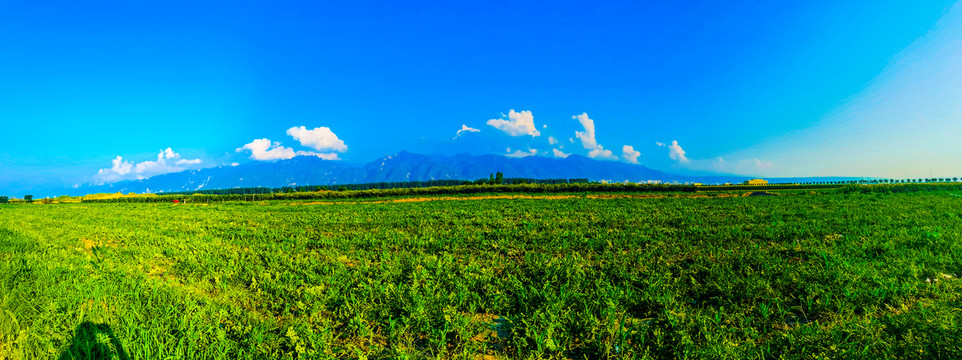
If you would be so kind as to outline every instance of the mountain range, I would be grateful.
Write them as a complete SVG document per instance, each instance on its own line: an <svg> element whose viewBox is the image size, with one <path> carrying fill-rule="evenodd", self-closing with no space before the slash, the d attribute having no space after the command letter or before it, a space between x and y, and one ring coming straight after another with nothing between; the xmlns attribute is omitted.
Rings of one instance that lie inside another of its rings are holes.
<svg viewBox="0 0 962 360"><path fill-rule="evenodd" d="M388 156L363 164L326 160L315 157L303 156L271 162L255 162L233 166L224 166L157 175L150 178L99 185L82 186L64 191L70 195L81 195L93 193L146 193L176 192L245 187L279 187L301 185L325 185L363 183L443 180L472 180L488 178L491 173L500 172L510 178L563 179L586 178L592 181L626 181L697 182L710 183L739 182L748 178L741 176L690 176L667 173L641 165L612 161L601 161L578 155L571 155L566 158L529 157L515 158L492 154L484 155L459 154L450 156L436 155L425 155L403 151L397 154Z"/></svg>
<svg viewBox="0 0 962 360"><path fill-rule="evenodd" d="M484 155L461 154L451 155L426 155L404 151L366 163L355 163L327 160L309 156L300 156L285 160L253 162L234 166L222 166L164 174L143 179L104 184L30 191L38 197L69 195L75 196L96 193L151 193L188 192L202 190L259 187L273 188L302 185L327 185L442 180L468 180L487 179L492 173L501 172L508 178L563 179L587 179L591 181L632 182L658 181L663 182L718 184L727 183L740 183L750 177L734 175L675 174L652 169L642 165L613 161L604 161L573 154L565 158L553 158L533 156L518 158L490 154ZM808 177L769 179L778 182L801 182L863 179L855 177Z"/></svg>

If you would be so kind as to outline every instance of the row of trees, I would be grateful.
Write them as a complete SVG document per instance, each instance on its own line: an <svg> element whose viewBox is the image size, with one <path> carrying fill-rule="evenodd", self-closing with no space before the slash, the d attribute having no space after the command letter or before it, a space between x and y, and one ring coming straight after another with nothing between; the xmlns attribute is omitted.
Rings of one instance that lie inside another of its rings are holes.
<svg viewBox="0 0 962 360"><path fill-rule="evenodd" d="M193 194L216 195L247 195L304 192L364 190L381 189L412 188L465 185L472 182L462 180L433 180L429 181L391 182L385 182L358 184L328 185L310 185L277 187L273 188L269 187L255 187L201 190L186 192L176 192L164 193L168 195L188 195Z"/></svg>
<svg viewBox="0 0 962 360"><path fill-rule="evenodd" d="M276 197L272 196L263 197L259 195L287 194L319 192L359 192L371 190L422 189L433 188L423 194L442 194L492 192L510 192L515 190L503 188L494 189L484 187L494 185L568 185L575 184L594 185L585 178L560 179L506 178L502 172L490 174L489 179L479 179L474 181L460 180L441 180L398 182L384 182L357 184L292 186L273 188L265 187L201 190L190 192L178 192L166 193L164 198L156 201L169 201L168 197L180 197L202 195L212 195L217 196L232 195L219 200L268 200ZM810 182L787 184L755 185L750 188L765 188L770 189L776 187L785 189L835 187L846 185L869 184L914 184L937 183L958 183L962 178L957 177L947 178L892 179L874 179L839 181ZM677 185L660 185L668 188L654 191L694 191L695 186ZM749 188L743 185L721 185L708 187L714 190L743 190ZM144 200L114 199L84 199L85 202L140 202ZM534 191L581 191L586 188L580 187L560 187L553 189L546 188ZM617 191L639 191L638 186L651 184L618 183L613 185L629 185L626 189ZM407 191L394 191L383 194L370 193L375 196L405 195L413 192ZM324 196L324 198L361 197L365 195L355 193L345 196ZM907 188L885 189L882 191L919 191ZM24 195L22 202L33 203L33 195ZM6 196L0 196L0 203L8 203L12 200ZM279 196L276 198L319 198L313 194L307 197L287 197ZM600 189L592 189L589 191L610 191L611 187ZM438 188L455 188L446 190L438 190ZM641 191L653 191L651 187ZM482 187L464 187L469 185ZM45 199L44 203L50 202Z"/></svg>
<svg viewBox="0 0 962 360"><path fill-rule="evenodd" d="M616 183L609 184L593 183L568 183L564 184L549 184L477 185L473 184L455 186L411 188L378 189L351 191L288 192L280 192L261 194L227 194L223 195L207 194L171 194L131 197L95 199L84 199L83 203L98 202L171 202L175 201L182 202L250 201L283 200L325 200L404 196L510 193L575 193L598 192L696 192L698 187L691 185Z"/></svg>
<svg viewBox="0 0 962 360"><path fill-rule="evenodd" d="M802 185L836 185L859 184L896 184L919 183L936 183L959 182L961 178L957 177L950 178L928 178L906 179L868 179L856 180L834 181L826 181L808 182L798 183Z"/></svg>
<svg viewBox="0 0 962 360"><path fill-rule="evenodd" d="M505 178L502 172L491 173L489 178L472 181L464 180L440 180L397 182L385 182L354 184L330 185L312 185L279 187L275 188L265 187L219 189L163 193L167 195L190 195L194 194L213 195L256 195L284 193L328 191L353 191L376 190L439 187L444 187L468 185L501 185L524 184L565 184L588 183L588 179L543 179L521 178Z"/></svg>
<svg viewBox="0 0 962 360"><path fill-rule="evenodd" d="M488 185L506 185L529 184L542 184L546 185L557 184L569 184L588 183L588 178L559 179L546 179L524 178L505 178L503 173L499 172L491 174L488 179L480 179L468 183L479 185L487 184Z"/></svg>
<svg viewBox="0 0 962 360"><path fill-rule="evenodd" d="M894 193L917 192L942 191L962 191L962 183L955 182L937 183L923 183L912 183L904 184L900 183L882 184L875 184L872 186L861 186L854 184L841 187L840 191L844 193Z"/></svg>
<svg viewBox="0 0 962 360"><path fill-rule="evenodd" d="M497 172L496 174L492 173L487 180L483 179L478 179L472 183L480 185L482 184L495 185L499 185L504 182L504 178L503 173Z"/></svg>
<svg viewBox="0 0 962 360"><path fill-rule="evenodd" d="M7 196L0 196L0 204L10 203L10 198ZM26 195L23 197L23 201L29 203L33 202L33 195Z"/></svg>
<svg viewBox="0 0 962 360"><path fill-rule="evenodd" d="M886 184L909 183L936 183L955 182L959 182L961 178L955 177L950 178L929 178L907 179L882 179L862 180L858 183L867 184Z"/></svg>

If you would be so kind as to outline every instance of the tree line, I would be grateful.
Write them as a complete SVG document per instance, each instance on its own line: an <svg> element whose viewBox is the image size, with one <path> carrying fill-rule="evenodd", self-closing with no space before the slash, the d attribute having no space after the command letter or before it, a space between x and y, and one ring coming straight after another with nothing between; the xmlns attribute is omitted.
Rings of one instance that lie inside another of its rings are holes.
<svg viewBox="0 0 962 360"><path fill-rule="evenodd" d="M941 178L927 178L905 179L871 179L851 180L819 181L796 183L802 185L838 185L861 184L865 185L884 184L906 184L937 183L959 182L962 178L956 177L945 177Z"/></svg>
<svg viewBox="0 0 962 360"><path fill-rule="evenodd" d="M383 182L351 184L313 185L274 187L257 187L218 189L163 193L162 195L192 195L196 194L211 195L256 195L282 193L329 191L357 191L416 188L460 186L465 185L500 185L529 184L568 184L589 183L588 179L584 178L566 179L504 178L502 172L492 173L489 179L479 179L474 181L464 180L439 180L396 182Z"/></svg>
<svg viewBox="0 0 962 360"><path fill-rule="evenodd" d="M910 183L906 184L898 183L875 184L866 186L854 185L850 185L842 187L838 190L844 193L896 193L917 192L940 191L962 191L962 183Z"/></svg>
<svg viewBox="0 0 962 360"><path fill-rule="evenodd" d="M119 198L91 199L83 199L83 203L102 203L173 202L202 203L224 201L258 201L281 200L327 200L422 195L490 194L495 193L572 193L603 192L694 192L698 190L697 186L691 185L618 183L605 184L598 183L566 183L562 184L493 184L472 184L452 186L357 190L298 192L286 192L239 194L169 194L145 196L131 196Z"/></svg>
<svg viewBox="0 0 962 360"><path fill-rule="evenodd" d="M23 202L32 203L33 201L33 195L25 195L22 200L19 201ZM0 204L10 203L11 199L7 196L0 196ZM16 201L18 200L13 200Z"/></svg>

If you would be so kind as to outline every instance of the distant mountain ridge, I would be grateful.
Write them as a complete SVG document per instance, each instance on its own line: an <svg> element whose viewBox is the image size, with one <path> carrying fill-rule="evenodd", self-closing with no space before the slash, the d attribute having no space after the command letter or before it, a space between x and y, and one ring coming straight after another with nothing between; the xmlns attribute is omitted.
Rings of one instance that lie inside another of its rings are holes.
<svg viewBox="0 0 962 360"><path fill-rule="evenodd" d="M56 191L52 195L82 195L94 193L139 193L186 192L202 190L256 187L280 187L302 185L325 185L442 180L473 180L485 178L498 171L511 178L562 179L586 178L592 181L634 182L653 181L670 182L737 183L750 178L743 176L697 176L673 174L638 165L621 162L596 160L578 155L571 155L566 158L529 157L515 158L492 154L482 155L461 154L451 155L425 155L403 151L363 164L326 160L315 157L303 156L272 162L255 162L234 166L224 166L159 175L144 179L101 185L94 185ZM820 178L825 179L850 179L846 178Z"/></svg>
<svg viewBox="0 0 962 360"><path fill-rule="evenodd" d="M491 173L502 172L506 177L547 179L566 178L586 178L592 181L644 181L681 182L704 181L707 177L687 176L672 174L652 169L645 166L612 161L601 161L578 155L571 155L566 158L529 157L513 158L497 155L456 154L451 156L419 154L403 151L363 164L356 164L304 156L273 162L256 162L234 166L224 166L159 175L140 180L126 181L103 185L85 186L65 191L71 195L79 195L104 192L143 193L177 192L245 187L280 187L298 185L322 185L441 180L474 180L488 177ZM747 177L713 177L720 181L741 181Z"/></svg>

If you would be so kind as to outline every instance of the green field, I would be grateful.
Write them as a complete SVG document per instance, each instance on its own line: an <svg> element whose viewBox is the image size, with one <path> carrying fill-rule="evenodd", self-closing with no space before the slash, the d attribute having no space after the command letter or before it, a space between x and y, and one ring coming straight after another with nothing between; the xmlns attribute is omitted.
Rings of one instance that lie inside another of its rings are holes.
<svg viewBox="0 0 962 360"><path fill-rule="evenodd" d="M866 193L827 191L823 193L793 192L781 196L605 198L463 199L412 202L335 200L327 203L291 205L291 201L190 203L109 203L0 205L0 358L116 358L124 359L421 358L867 358L962 358L962 192Z"/></svg>

